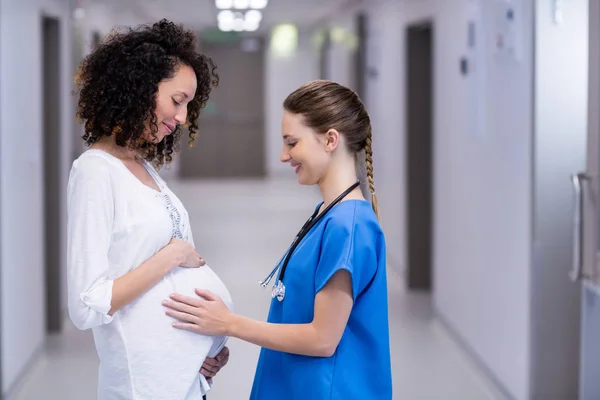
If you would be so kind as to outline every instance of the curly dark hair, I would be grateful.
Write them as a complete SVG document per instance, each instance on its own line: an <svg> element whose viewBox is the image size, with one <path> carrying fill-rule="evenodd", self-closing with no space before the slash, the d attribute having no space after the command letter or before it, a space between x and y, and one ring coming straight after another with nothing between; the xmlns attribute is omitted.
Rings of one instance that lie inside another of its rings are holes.
<svg viewBox="0 0 600 400"><path fill-rule="evenodd" d="M171 154L176 150L183 128L179 126L159 143L153 143L142 139L148 123L154 137L158 131L155 110L159 82L174 76L179 66L186 65L194 70L197 80L197 89L194 97L187 105L190 145L194 142L198 129L198 121L201 109L205 107L212 89L218 85L216 67L210 57L197 51L196 37L193 31L164 19L156 23L111 32L98 47L81 62L75 79L76 91L79 95L77 116L85 127L84 141L88 147L104 136L115 134L117 144L138 151L143 158L157 166L172 162Z"/></svg>

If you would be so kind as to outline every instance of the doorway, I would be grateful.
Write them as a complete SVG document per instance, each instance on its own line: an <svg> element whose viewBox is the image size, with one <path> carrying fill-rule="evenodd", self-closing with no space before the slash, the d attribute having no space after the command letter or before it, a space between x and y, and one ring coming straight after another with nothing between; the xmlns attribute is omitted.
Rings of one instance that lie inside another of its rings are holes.
<svg viewBox="0 0 600 400"><path fill-rule="evenodd" d="M42 19L42 45L43 124L44 208L44 247L46 298L46 328L49 333L60 332L62 325L61 298L61 276L60 253L61 246L60 171L61 150L60 107L60 23L58 19L45 16Z"/></svg>
<svg viewBox="0 0 600 400"><path fill-rule="evenodd" d="M432 158L433 148L432 118L433 104L433 84L432 80L433 64L433 24L429 21L408 26L406 33L407 41L406 109L407 121L406 149L407 185L407 245L408 253L407 284L410 289L431 291L432 283L432 238L433 216L432 208L433 168Z"/></svg>
<svg viewBox="0 0 600 400"><path fill-rule="evenodd" d="M367 42L367 15L364 13L359 13L356 17L356 30L358 41L358 46L354 55L355 73L355 91L364 102L365 97L365 82L367 66L366 44Z"/></svg>
<svg viewBox="0 0 600 400"><path fill-rule="evenodd" d="M187 146L187 131L182 138L179 171L180 178L262 178L266 177L264 118L264 40L258 37L253 38L243 38L230 42L202 42L201 50L212 58L216 65L220 83L211 93L210 99L200 116L199 130L193 150Z"/></svg>

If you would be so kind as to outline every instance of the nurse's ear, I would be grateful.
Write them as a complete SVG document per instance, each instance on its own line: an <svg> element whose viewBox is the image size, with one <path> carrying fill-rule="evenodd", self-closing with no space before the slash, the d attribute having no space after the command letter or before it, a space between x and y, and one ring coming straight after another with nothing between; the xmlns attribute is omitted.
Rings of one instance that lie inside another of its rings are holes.
<svg viewBox="0 0 600 400"><path fill-rule="evenodd" d="M331 153L336 150L340 143L341 137L340 133L335 129L330 129L323 135L325 147L326 152Z"/></svg>

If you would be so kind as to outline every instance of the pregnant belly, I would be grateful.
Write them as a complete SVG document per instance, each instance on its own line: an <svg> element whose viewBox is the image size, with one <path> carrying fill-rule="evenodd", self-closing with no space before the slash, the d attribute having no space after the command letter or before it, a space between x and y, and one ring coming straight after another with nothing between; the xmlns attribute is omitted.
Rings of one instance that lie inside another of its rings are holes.
<svg viewBox="0 0 600 400"><path fill-rule="evenodd" d="M164 278L172 284L173 292L193 297L198 297L195 293L196 288L206 289L222 298L226 305L231 309L232 305L232 299L225 285L209 266L206 265L199 268L178 268L172 271L169 277Z"/></svg>
<svg viewBox="0 0 600 400"><path fill-rule="evenodd" d="M127 342L129 365L135 385L136 375L139 380L137 387L148 394L159 392L169 388L170 393L185 391L197 380L200 367L207 356L214 357L224 345L227 338L201 335L193 332L173 328L172 324L175 320L165 314L166 308L161 304L172 293L178 293L192 297L198 297L195 293L196 288L206 289L221 297L229 309L233 308L231 296L225 285L209 266L198 268L177 268L161 280L157 285L120 312L120 318Z"/></svg>

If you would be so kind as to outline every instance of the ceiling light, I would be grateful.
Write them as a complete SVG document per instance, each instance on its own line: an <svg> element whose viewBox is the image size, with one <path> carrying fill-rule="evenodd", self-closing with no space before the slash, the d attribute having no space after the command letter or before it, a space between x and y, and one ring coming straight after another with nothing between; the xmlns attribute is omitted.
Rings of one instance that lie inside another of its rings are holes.
<svg viewBox="0 0 600 400"><path fill-rule="evenodd" d="M346 33L344 29L340 27L333 27L330 32L330 38L333 43L339 43L343 42L346 35Z"/></svg>
<svg viewBox="0 0 600 400"><path fill-rule="evenodd" d="M217 9L228 9L232 8L233 4L233 0L215 0L215 5Z"/></svg>
<svg viewBox="0 0 600 400"><path fill-rule="evenodd" d="M258 21L246 20L244 22L243 28L244 26L244 30L251 32L258 30L259 26L259 22Z"/></svg>
<svg viewBox="0 0 600 400"><path fill-rule="evenodd" d="M217 18L219 22L233 23L235 16L232 10L223 10L218 13Z"/></svg>
<svg viewBox="0 0 600 400"><path fill-rule="evenodd" d="M291 24L283 24L275 26L272 32L270 44L271 50L276 57L286 57L292 55L296 51L298 44L298 31L296 26Z"/></svg>
<svg viewBox="0 0 600 400"><path fill-rule="evenodd" d="M260 11L256 10L250 10L245 13L245 20L248 22L254 22L259 23L262 19L262 14Z"/></svg>
<svg viewBox="0 0 600 400"><path fill-rule="evenodd" d="M233 22L233 30L239 32L243 31L244 29L244 20L242 19L235 19Z"/></svg>
<svg viewBox="0 0 600 400"><path fill-rule="evenodd" d="M237 9L245 9L249 8L250 1L248 0L233 0L233 7Z"/></svg>
<svg viewBox="0 0 600 400"><path fill-rule="evenodd" d="M268 4L268 0L250 0L250 8L257 9L264 9Z"/></svg>
<svg viewBox="0 0 600 400"><path fill-rule="evenodd" d="M220 21L218 22L218 26L219 30L226 32L232 31L234 27L234 22L233 20L231 21Z"/></svg>

